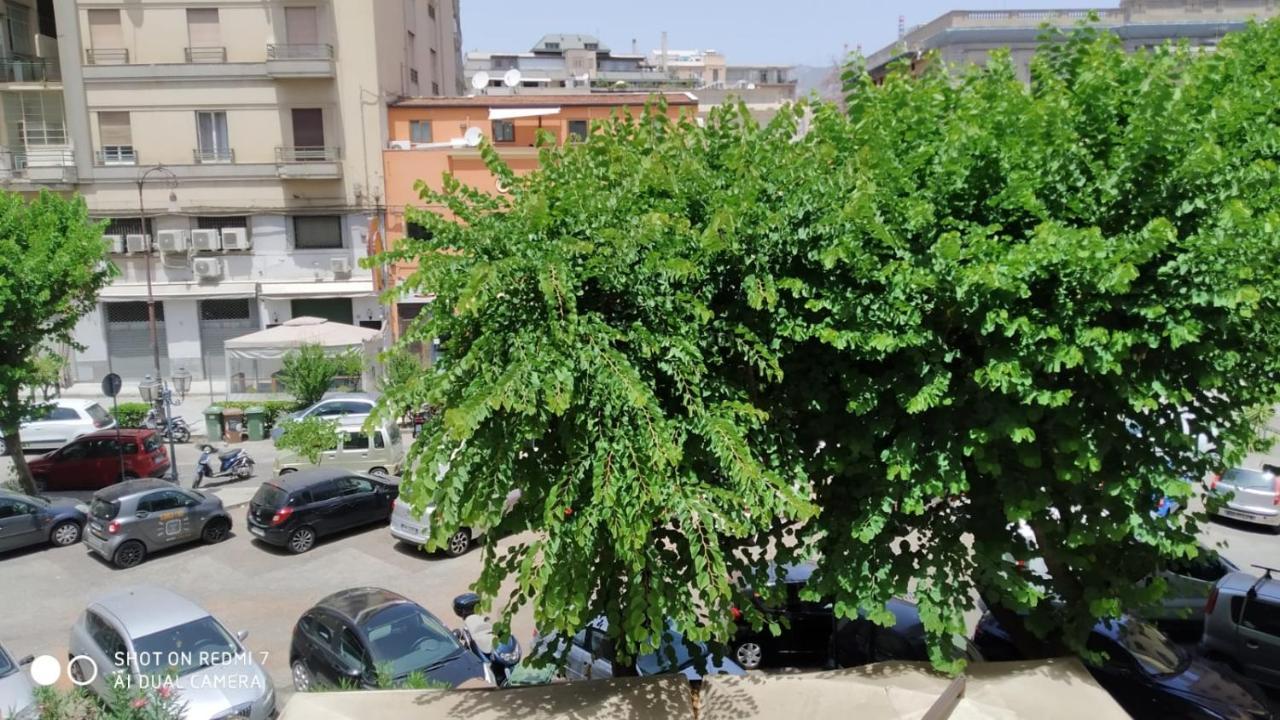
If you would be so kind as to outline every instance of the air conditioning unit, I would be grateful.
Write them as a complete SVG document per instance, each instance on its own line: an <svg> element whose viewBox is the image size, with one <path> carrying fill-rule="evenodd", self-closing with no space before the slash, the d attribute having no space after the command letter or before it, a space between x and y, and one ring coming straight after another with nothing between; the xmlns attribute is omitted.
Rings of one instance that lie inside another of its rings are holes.
<svg viewBox="0 0 1280 720"><path fill-rule="evenodd" d="M123 235L115 234L111 235L103 235L103 241L108 247L110 253L117 255L124 254L125 250L125 239Z"/></svg>
<svg viewBox="0 0 1280 720"><path fill-rule="evenodd" d="M202 251L207 252L220 250L222 246L221 233L216 229L196 229L191 231L191 235L192 245L196 251Z"/></svg>
<svg viewBox="0 0 1280 720"><path fill-rule="evenodd" d="M126 251L130 254L137 254L146 253L151 251L151 236L140 234L128 234L126 237Z"/></svg>
<svg viewBox="0 0 1280 720"><path fill-rule="evenodd" d="M196 258L193 262L193 269L194 275L198 278L205 279L218 278L222 276L223 272L222 263L219 258Z"/></svg>
<svg viewBox="0 0 1280 720"><path fill-rule="evenodd" d="M249 250L251 247L251 242L246 228L223 228L221 232L222 244L224 249L230 251L235 250L240 251Z"/></svg>
<svg viewBox="0 0 1280 720"><path fill-rule="evenodd" d="M332 257L330 260L330 269L334 274L343 275L349 275L352 271L352 263L349 257Z"/></svg>
<svg viewBox="0 0 1280 720"><path fill-rule="evenodd" d="M176 230L166 230L158 232L158 246L162 254L185 254L189 246L189 240L186 231Z"/></svg>

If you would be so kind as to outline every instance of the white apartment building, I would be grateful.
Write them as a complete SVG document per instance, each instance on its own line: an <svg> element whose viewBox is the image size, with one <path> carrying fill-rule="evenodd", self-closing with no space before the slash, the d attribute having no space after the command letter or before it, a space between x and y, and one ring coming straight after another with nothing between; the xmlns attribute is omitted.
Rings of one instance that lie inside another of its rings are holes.
<svg viewBox="0 0 1280 720"><path fill-rule="evenodd" d="M75 332L84 349L71 353L73 381L92 382L113 371L132 381L153 371L147 314L147 265L150 258L163 375L183 366L197 378L224 379L224 341L304 314L378 328L385 318L372 273L359 266L380 226L385 194L381 156L387 137L387 103L408 96L457 94L463 84L458 0L1 0L0 22L0 188L27 193L45 190L82 193L93 216L109 222L104 238L121 273Z"/></svg>

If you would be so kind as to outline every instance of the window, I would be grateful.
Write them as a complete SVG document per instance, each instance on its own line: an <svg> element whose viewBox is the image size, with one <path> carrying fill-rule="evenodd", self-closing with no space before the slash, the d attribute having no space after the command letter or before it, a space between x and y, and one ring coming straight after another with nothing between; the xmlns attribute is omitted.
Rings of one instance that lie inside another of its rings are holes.
<svg viewBox="0 0 1280 720"><path fill-rule="evenodd" d="M49 421L75 421L80 419L79 415L73 408L59 407L54 406L48 409L47 413L39 419Z"/></svg>
<svg viewBox="0 0 1280 720"><path fill-rule="evenodd" d="M560 50L560 42L547 42L544 47L548 50Z"/></svg>
<svg viewBox="0 0 1280 720"><path fill-rule="evenodd" d="M199 302L200 317L202 321L247 320L251 318L251 301L247 299L212 299Z"/></svg>
<svg viewBox="0 0 1280 720"><path fill-rule="evenodd" d="M56 38L57 34L56 20L53 0L37 0L38 30L39 34Z"/></svg>
<svg viewBox="0 0 1280 720"><path fill-rule="evenodd" d="M341 220L339 216L297 216L293 218L294 232L294 247L298 249L338 249L343 247Z"/></svg>
<svg viewBox="0 0 1280 720"><path fill-rule="evenodd" d="M1256 598L1245 604L1241 625L1246 628L1275 637L1280 638L1280 604L1275 604Z"/></svg>
<svg viewBox="0 0 1280 720"><path fill-rule="evenodd" d="M201 216L195 218L195 228L200 229L212 229L221 230L227 228L250 229L249 217L245 216Z"/></svg>
<svg viewBox="0 0 1280 720"><path fill-rule="evenodd" d="M285 7L286 40L289 45L304 46L315 45L319 43L318 13L316 7Z"/></svg>
<svg viewBox="0 0 1280 720"><path fill-rule="evenodd" d="M410 128L410 140L414 143L428 143L432 142L432 137L431 122L427 120L411 120L409 124Z"/></svg>
<svg viewBox="0 0 1280 720"><path fill-rule="evenodd" d="M198 111L196 115L198 148L197 146L197 161L202 163L215 162L230 162L233 157L229 146L227 116L224 111Z"/></svg>
<svg viewBox="0 0 1280 720"><path fill-rule="evenodd" d="M598 49L598 43L584 43L584 49L593 51Z"/></svg>
<svg viewBox="0 0 1280 720"><path fill-rule="evenodd" d="M588 120L568 120L568 138L585 139L588 133Z"/></svg>
<svg viewBox="0 0 1280 720"><path fill-rule="evenodd" d="M717 84L720 80L720 69L712 69L712 82Z"/></svg>
<svg viewBox="0 0 1280 720"><path fill-rule="evenodd" d="M215 61L223 59L220 53L208 53L207 49L221 49L222 44L219 23L219 13L217 8L188 8L186 11L189 41L189 48L193 51L200 48L206 48L204 53L192 52L189 60L194 62L201 61Z"/></svg>
<svg viewBox="0 0 1280 720"><path fill-rule="evenodd" d="M164 490L147 496L138 502L138 512L160 512L194 506L196 504L194 500L185 494L174 490Z"/></svg>
<svg viewBox="0 0 1280 720"><path fill-rule="evenodd" d="M90 35L90 42L92 50L118 50L124 47L121 25L121 17L119 9L88 9L87 13ZM99 61L95 53L94 60Z"/></svg>
<svg viewBox="0 0 1280 720"><path fill-rule="evenodd" d="M15 143L29 149L33 146L64 146L67 142L64 107L61 94L56 92L14 92L0 94L3 99L2 113L5 117L11 143Z"/></svg>
<svg viewBox="0 0 1280 720"><path fill-rule="evenodd" d="M85 617L85 625L90 637L106 657L118 668L124 668L127 651L126 645L120 634L98 615L91 611L87 611Z"/></svg>
<svg viewBox="0 0 1280 720"><path fill-rule="evenodd" d="M373 493L373 486L371 482L362 478L349 477L337 480L340 491L340 495L344 496Z"/></svg>
<svg viewBox="0 0 1280 720"><path fill-rule="evenodd" d="M335 498L340 495L339 487L336 481L326 481L310 488L311 497L313 502L318 503L327 501Z"/></svg>
<svg viewBox="0 0 1280 720"><path fill-rule="evenodd" d="M434 1L429 0L427 6L428 13L428 17L433 20L436 19L436 10Z"/></svg>
<svg viewBox="0 0 1280 720"><path fill-rule="evenodd" d="M107 218L107 227L103 234L116 234L120 235L139 234L143 233L143 226L138 217L128 217L124 218ZM145 234L153 234L154 230L152 218L146 218ZM161 312L164 303L156 303L157 313ZM143 320L147 320L144 315Z"/></svg>
<svg viewBox="0 0 1280 720"><path fill-rule="evenodd" d="M349 451L368 451L370 444L369 436L364 433L348 433L344 438L343 449Z"/></svg>
<svg viewBox="0 0 1280 720"><path fill-rule="evenodd" d="M132 143L130 112L97 112L101 150L101 165L132 165L137 163L137 156Z"/></svg>
<svg viewBox="0 0 1280 720"><path fill-rule="evenodd" d="M368 666L363 649L357 637L351 629L344 627L341 632L337 648L338 654L349 667L359 668L363 671L368 671Z"/></svg>
<svg viewBox="0 0 1280 720"><path fill-rule="evenodd" d="M410 67L409 74L410 83L415 86L419 84L419 75L417 70Z"/></svg>
<svg viewBox="0 0 1280 720"><path fill-rule="evenodd" d="M491 66L492 70L503 70L516 69L518 65L518 58L509 56L493 56L491 59Z"/></svg>
<svg viewBox="0 0 1280 720"><path fill-rule="evenodd" d="M383 449L386 447L386 443L384 439L384 435L382 431L375 431L372 436L373 445L374 449Z"/></svg>
<svg viewBox="0 0 1280 720"><path fill-rule="evenodd" d="M432 91L432 96L440 96L440 90L439 85L436 81L431 83Z"/></svg>
<svg viewBox="0 0 1280 720"><path fill-rule="evenodd" d="M406 234L410 239L419 240L430 240L433 236L432 231L426 226L410 221L406 221Z"/></svg>
<svg viewBox="0 0 1280 720"><path fill-rule="evenodd" d="M291 112L293 139L293 144L296 150L298 160L317 159L324 159L323 151L316 153L325 147L325 138L323 118L323 111L319 108L293 108Z"/></svg>
<svg viewBox="0 0 1280 720"><path fill-rule="evenodd" d="M612 661L614 657L614 649L612 641L608 638L606 634L598 630L592 629L589 633L589 651L593 657Z"/></svg>
<svg viewBox="0 0 1280 720"><path fill-rule="evenodd" d="M504 120L494 120L492 123L492 133L494 142L514 142L515 138L514 125L514 121Z"/></svg>
<svg viewBox="0 0 1280 720"><path fill-rule="evenodd" d="M408 67L408 75L409 81L412 85L416 85L418 81L418 73L416 67L416 38L415 33L411 31L407 31L405 45L406 67Z"/></svg>
<svg viewBox="0 0 1280 720"><path fill-rule="evenodd" d="M34 514L28 509L31 507L14 500L0 499L0 519L4 519L27 514Z"/></svg>

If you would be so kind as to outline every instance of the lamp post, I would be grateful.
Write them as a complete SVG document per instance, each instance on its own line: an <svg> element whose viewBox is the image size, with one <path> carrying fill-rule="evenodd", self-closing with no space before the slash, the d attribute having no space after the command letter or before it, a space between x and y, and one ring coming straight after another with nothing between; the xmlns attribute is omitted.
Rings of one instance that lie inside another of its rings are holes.
<svg viewBox="0 0 1280 720"><path fill-rule="evenodd" d="M148 322L153 355L153 371L156 378L161 377L160 353L153 287L153 269L152 250L147 231L143 192L145 184L152 175L165 176L169 189L169 210L175 213L177 209L177 197L174 189L177 184L177 176L163 165L156 165L141 173L137 181L139 208L140 231L146 244L144 253L147 291Z"/></svg>
<svg viewBox="0 0 1280 720"><path fill-rule="evenodd" d="M193 375L183 367L179 367L173 374L171 381L172 388L166 387L164 381L148 375L139 385L139 392L144 403L152 403L163 408L162 422L171 423L171 408L181 404L190 388ZM175 484L180 484L176 455L176 447L175 434L170 426L168 434L171 470L170 479ZM178 395L177 399L173 398L175 390Z"/></svg>

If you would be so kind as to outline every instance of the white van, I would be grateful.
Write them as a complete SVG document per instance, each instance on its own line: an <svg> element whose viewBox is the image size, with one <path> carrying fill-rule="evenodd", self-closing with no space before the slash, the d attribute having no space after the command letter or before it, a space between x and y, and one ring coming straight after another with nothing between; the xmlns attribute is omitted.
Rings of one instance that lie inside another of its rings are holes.
<svg viewBox="0 0 1280 720"><path fill-rule="evenodd" d="M335 436L334 446L321 454L319 466L332 467L378 476L397 476L401 473L406 454L399 427L391 423L366 431L360 422L341 423ZM284 474L316 466L295 451L281 450L272 468L277 475Z"/></svg>

